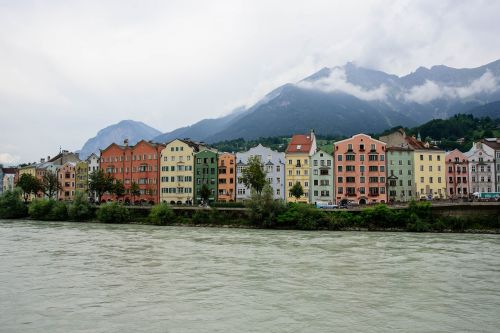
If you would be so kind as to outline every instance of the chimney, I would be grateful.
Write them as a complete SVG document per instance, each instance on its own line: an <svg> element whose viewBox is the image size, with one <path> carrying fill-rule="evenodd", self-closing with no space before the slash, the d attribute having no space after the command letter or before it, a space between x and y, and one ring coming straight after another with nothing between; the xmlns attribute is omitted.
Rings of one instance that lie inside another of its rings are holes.
<svg viewBox="0 0 500 333"><path fill-rule="evenodd" d="M50 156L47 156L47 161L50 161Z"/></svg>
<svg viewBox="0 0 500 333"><path fill-rule="evenodd" d="M129 140L127 139L124 140L124 144L127 148L129 144Z"/></svg>
<svg viewBox="0 0 500 333"><path fill-rule="evenodd" d="M44 157L43 159L42 157L40 160L40 163L44 163L45 161Z"/></svg>

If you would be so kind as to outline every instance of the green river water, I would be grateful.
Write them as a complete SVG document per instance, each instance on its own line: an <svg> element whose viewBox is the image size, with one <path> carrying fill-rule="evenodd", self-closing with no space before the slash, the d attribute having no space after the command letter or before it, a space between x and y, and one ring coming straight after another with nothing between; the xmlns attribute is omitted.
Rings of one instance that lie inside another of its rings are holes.
<svg viewBox="0 0 500 333"><path fill-rule="evenodd" d="M118 225L0 220L0 332L500 332L500 235L387 233L365 232L316 232Z"/></svg>

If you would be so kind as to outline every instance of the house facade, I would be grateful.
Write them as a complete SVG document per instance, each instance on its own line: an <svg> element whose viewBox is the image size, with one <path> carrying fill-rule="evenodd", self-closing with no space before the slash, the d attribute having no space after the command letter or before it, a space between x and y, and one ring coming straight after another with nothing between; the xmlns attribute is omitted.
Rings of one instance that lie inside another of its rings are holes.
<svg viewBox="0 0 500 333"><path fill-rule="evenodd" d="M194 200L194 172L195 154L199 152L204 146L193 141L176 139L166 144L165 148L161 151L160 170L160 185L161 189L160 194L160 201L172 204L192 204Z"/></svg>
<svg viewBox="0 0 500 333"><path fill-rule="evenodd" d="M247 167L248 159L256 155L261 162L263 168L266 173L266 177L273 190L274 199L278 199L285 200L285 153L277 152L260 144L257 146L252 148L245 152L237 153L236 156L236 198L239 202L250 198L251 190L242 182L243 170Z"/></svg>
<svg viewBox="0 0 500 333"><path fill-rule="evenodd" d="M309 203L310 187L310 167L309 165L310 157L316 153L317 149L314 131L311 131L311 133L307 135L294 135L287 147L285 154L285 172L286 182L285 186L286 198L287 202L298 202ZM297 183L301 185L303 189L303 195L298 198L294 197L291 192L292 187Z"/></svg>
<svg viewBox="0 0 500 333"><path fill-rule="evenodd" d="M233 154L227 153L223 153L218 155L218 190L217 201L232 202L236 200L236 156Z"/></svg>
<svg viewBox="0 0 500 333"><path fill-rule="evenodd" d="M59 181L61 187L58 193L58 200L65 201L72 201L74 197L75 193L76 177L76 164L71 162L67 162L59 168L57 173Z"/></svg>
<svg viewBox="0 0 500 333"><path fill-rule="evenodd" d="M196 204L202 203L202 190L204 186L208 187L210 193L208 199L209 202L217 201L218 185L218 173L217 169L218 165L218 152L206 149L195 154L194 175L195 181L194 185L195 203Z"/></svg>
<svg viewBox="0 0 500 333"><path fill-rule="evenodd" d="M489 153L484 142L474 142L472 148L464 154L467 158L469 167L469 191L471 195L477 192L494 192L496 187L495 180L495 163L494 156L491 151Z"/></svg>
<svg viewBox="0 0 500 333"><path fill-rule="evenodd" d="M469 196L468 187L469 189L468 178L469 180L468 160L466 156L461 152L457 149L446 153L445 160L447 195L450 198L466 198Z"/></svg>
<svg viewBox="0 0 500 333"><path fill-rule="evenodd" d="M75 190L79 192L86 193L88 192L88 178L89 174L88 171L89 167L87 161L81 161L77 163L76 162L75 169L76 179Z"/></svg>
<svg viewBox="0 0 500 333"><path fill-rule="evenodd" d="M3 191L11 191L14 189L15 185L15 181L17 170L17 168L3 168L3 176L1 180L3 188Z"/></svg>
<svg viewBox="0 0 500 333"><path fill-rule="evenodd" d="M495 178L495 182L496 188L495 192L500 192L500 138L486 138L481 141L484 145L485 151L489 154L494 156L495 164L494 170Z"/></svg>
<svg viewBox="0 0 500 333"><path fill-rule="evenodd" d="M416 198L416 191L414 177L414 151L410 148L390 147L386 149L387 173L387 190L388 200L391 202L406 202Z"/></svg>
<svg viewBox="0 0 500 333"><path fill-rule="evenodd" d="M310 202L313 203L321 202L332 203L335 201L334 184L334 178L333 167L334 163L333 156L321 150L320 150L311 156L309 164L311 168L310 175Z"/></svg>
<svg viewBox="0 0 500 333"><path fill-rule="evenodd" d="M133 146L129 146L126 141L124 145L112 144L100 152L100 169L109 174L115 179L123 182L125 189L125 194L123 198L117 198L113 193L105 193L100 200L105 201L122 200L126 202L139 201L154 204L159 202L159 159L161 152L165 146L161 144L154 143L143 140ZM134 196L130 193L130 189L133 183L137 184L140 192L139 196Z"/></svg>
<svg viewBox="0 0 500 333"><path fill-rule="evenodd" d="M334 145L334 155L336 202L344 202L353 201L362 205L372 203L383 203L387 202L386 186L386 143L372 138L368 135L364 134L357 134L348 139L336 142Z"/></svg>

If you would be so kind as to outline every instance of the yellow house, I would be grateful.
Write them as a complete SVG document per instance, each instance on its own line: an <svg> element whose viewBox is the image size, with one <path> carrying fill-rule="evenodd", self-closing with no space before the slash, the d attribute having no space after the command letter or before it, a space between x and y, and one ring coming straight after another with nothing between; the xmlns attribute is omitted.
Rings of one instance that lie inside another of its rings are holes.
<svg viewBox="0 0 500 333"><path fill-rule="evenodd" d="M445 199L447 194L446 187L445 151L434 148L426 147L422 149L416 149L414 152L414 170L416 190L417 195L421 198L433 199L440 198Z"/></svg>
<svg viewBox="0 0 500 333"><path fill-rule="evenodd" d="M35 163L22 167L19 168L19 176L18 180L24 174L29 174L36 178L38 178L37 175L37 165L38 164ZM30 194L28 198L29 201L31 201L36 197L32 194Z"/></svg>
<svg viewBox="0 0 500 333"><path fill-rule="evenodd" d="M285 192L287 194L286 198L288 202L300 202L309 203L310 177L310 168L309 164L310 158L317 150L315 136L313 131L308 135L294 135L289 144L285 153L285 177L286 181ZM297 183L300 183L303 189L304 194L300 198L296 199L290 192L291 188Z"/></svg>
<svg viewBox="0 0 500 333"><path fill-rule="evenodd" d="M192 204L194 192L194 155L205 147L198 143L187 140L176 139L166 144L161 153L160 168L160 202L165 202L173 204Z"/></svg>

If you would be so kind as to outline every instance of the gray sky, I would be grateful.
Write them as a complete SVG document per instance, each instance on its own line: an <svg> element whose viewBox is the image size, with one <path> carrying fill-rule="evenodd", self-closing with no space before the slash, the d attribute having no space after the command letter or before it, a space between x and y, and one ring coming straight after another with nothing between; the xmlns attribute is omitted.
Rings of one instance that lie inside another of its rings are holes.
<svg viewBox="0 0 500 333"><path fill-rule="evenodd" d="M0 1L0 163L29 162L58 152L60 146L69 150L77 150L101 128L124 119L140 120L162 131L167 131L193 123L203 118L220 116L238 106L252 103L277 86L289 82L295 82L325 66L331 67L353 61L360 65L400 75L414 71L417 67L444 64L454 67L476 67L500 58L500 1L435 1L236 1L124 1Z"/></svg>

